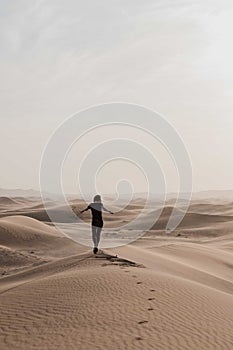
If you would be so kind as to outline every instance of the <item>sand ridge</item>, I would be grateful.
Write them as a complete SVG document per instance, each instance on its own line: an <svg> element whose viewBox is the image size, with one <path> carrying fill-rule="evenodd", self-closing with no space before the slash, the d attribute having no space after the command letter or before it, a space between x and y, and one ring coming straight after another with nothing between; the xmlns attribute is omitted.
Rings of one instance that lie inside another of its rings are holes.
<svg viewBox="0 0 233 350"><path fill-rule="evenodd" d="M169 204L163 211L158 223L141 239L127 246L102 250L95 257L90 249L64 237L46 220L41 220L40 212L44 210L42 205L38 199L23 200L19 198L10 204L3 204L0 222L0 249L1 263L0 294L1 326L0 339L1 349L84 349L114 349L196 350L233 349L233 262L233 244L231 204L224 203L225 209L214 202L211 210L211 202L200 202L199 208L196 199L177 231L167 236L163 230L172 208ZM140 200L128 206L126 212L120 211L115 218L118 222L129 221L138 212L143 204ZM83 203L75 200L70 204L82 207ZM28 215L28 210L38 216L39 220ZM114 224L113 215L109 224ZM153 208L147 215L153 215Z"/></svg>

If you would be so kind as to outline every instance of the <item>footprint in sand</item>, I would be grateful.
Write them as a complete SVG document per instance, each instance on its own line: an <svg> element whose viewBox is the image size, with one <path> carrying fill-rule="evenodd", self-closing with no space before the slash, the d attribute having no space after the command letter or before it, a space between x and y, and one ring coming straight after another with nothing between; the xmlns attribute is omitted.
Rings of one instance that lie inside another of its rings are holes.
<svg viewBox="0 0 233 350"><path fill-rule="evenodd" d="M134 338L137 340L143 340L143 338L139 337Z"/></svg>

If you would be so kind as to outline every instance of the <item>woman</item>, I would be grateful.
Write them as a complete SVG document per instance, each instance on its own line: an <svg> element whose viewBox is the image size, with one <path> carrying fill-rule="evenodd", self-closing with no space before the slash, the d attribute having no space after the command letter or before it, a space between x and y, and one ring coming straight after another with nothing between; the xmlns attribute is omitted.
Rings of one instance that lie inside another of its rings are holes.
<svg viewBox="0 0 233 350"><path fill-rule="evenodd" d="M99 242L100 240L100 236L102 229L103 225L102 210L111 214L113 214L114 213L104 207L100 195L95 195L94 199L93 197L93 202L89 204L87 208L81 211L80 213L82 213L90 209L92 214L92 239L94 244L93 253L97 255Z"/></svg>

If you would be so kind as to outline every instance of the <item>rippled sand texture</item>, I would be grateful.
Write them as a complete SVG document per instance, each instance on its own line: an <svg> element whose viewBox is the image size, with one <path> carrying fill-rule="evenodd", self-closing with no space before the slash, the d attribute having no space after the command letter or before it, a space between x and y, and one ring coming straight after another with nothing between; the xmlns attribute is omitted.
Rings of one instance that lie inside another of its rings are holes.
<svg viewBox="0 0 233 350"><path fill-rule="evenodd" d="M115 350L122 349L194 350L233 349L233 203L193 200L189 211L178 229L169 235L163 231L173 204L168 203L159 220L144 237L131 245L102 251L95 258L90 248L75 243L58 233L47 219L43 206L38 199L12 198L0 198L0 277L0 314L1 320L0 349L76 349L80 350L99 349ZM127 222L138 213L143 204L139 200L130 205L125 212L121 211L115 217L117 221ZM106 230L113 225L114 216L106 216ZM82 203L77 200L76 205L82 207ZM59 207L55 210L63 210Z"/></svg>

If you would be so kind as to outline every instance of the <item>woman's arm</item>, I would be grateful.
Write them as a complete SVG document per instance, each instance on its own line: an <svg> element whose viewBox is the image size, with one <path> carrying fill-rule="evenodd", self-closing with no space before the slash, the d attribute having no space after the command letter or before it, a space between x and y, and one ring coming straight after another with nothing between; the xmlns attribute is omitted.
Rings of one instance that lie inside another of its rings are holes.
<svg viewBox="0 0 233 350"><path fill-rule="evenodd" d="M104 207L102 207L104 211L110 213L111 214L115 214L113 212L107 209L103 206Z"/></svg>
<svg viewBox="0 0 233 350"><path fill-rule="evenodd" d="M73 205L71 206L73 213L74 211L74 214L78 215L80 213L75 205Z"/></svg>
<svg viewBox="0 0 233 350"><path fill-rule="evenodd" d="M81 211L80 210L80 214L90 209L90 206L88 206L88 207L84 209Z"/></svg>

